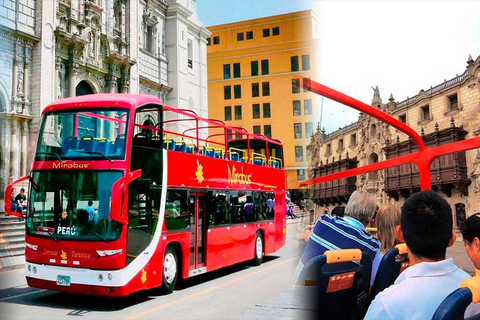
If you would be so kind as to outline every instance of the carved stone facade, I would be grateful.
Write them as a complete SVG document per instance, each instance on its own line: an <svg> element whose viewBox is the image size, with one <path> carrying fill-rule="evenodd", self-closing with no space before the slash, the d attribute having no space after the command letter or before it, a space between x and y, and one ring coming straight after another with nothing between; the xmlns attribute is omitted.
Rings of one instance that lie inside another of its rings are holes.
<svg viewBox="0 0 480 320"><path fill-rule="evenodd" d="M34 152L41 111L48 104L57 99L92 93L143 93L158 96L169 106L194 110L201 117L208 117L207 100L206 52L207 39L210 34L196 18L196 0L69 0L44 1L23 0L4 0L0 5L0 112L0 190L4 190L7 183L28 173Z"/></svg>
<svg viewBox="0 0 480 320"><path fill-rule="evenodd" d="M419 94L400 102L396 102L391 94L387 103L383 103L378 86L374 88L374 95L371 105L384 111L410 126L421 135L427 146L431 147L480 135L480 60L480 56L474 61L470 55L465 73L427 90L420 90ZM356 159L359 166L377 162L416 150L414 144L408 140L406 135L376 119L361 113L357 122L328 134L318 128L309 145L312 157L309 173L310 178L321 175L330 167L334 168L339 166L347 159ZM480 150L472 150L438 158L432 165L432 188L442 194L452 206L454 217L454 225L458 226L466 217L474 213L480 213ZM358 190L365 190L376 196L378 206L389 203L401 206L408 196L419 189L418 171L413 164L402 166L361 175L348 181L342 190L348 190L353 187ZM317 204L317 212L322 213L326 210L330 211L335 205L345 204L345 195L329 194L328 198L315 191L326 187L314 186L311 193Z"/></svg>

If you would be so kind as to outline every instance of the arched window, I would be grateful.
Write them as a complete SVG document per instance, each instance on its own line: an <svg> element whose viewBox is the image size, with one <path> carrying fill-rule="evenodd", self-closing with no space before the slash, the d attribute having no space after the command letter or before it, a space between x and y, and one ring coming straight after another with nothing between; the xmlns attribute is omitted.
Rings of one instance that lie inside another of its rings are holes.
<svg viewBox="0 0 480 320"><path fill-rule="evenodd" d="M368 164L378 163L378 155L376 153L372 153L369 158ZM375 171L368 173L368 179L371 180L377 180L377 172Z"/></svg>
<svg viewBox="0 0 480 320"><path fill-rule="evenodd" d="M376 135L377 131L377 129L376 124L372 124L370 128L370 134L372 137Z"/></svg>

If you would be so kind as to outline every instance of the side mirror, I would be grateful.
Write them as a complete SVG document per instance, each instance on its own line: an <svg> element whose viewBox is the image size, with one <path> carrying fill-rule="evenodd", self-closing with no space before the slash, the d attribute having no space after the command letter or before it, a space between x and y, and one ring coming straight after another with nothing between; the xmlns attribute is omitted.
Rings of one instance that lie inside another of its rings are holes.
<svg viewBox="0 0 480 320"><path fill-rule="evenodd" d="M123 214L124 194L125 190L131 182L137 179L141 176L142 171L143 170L139 169L128 174L116 181L112 186L111 206L110 219L124 224L128 222L128 213Z"/></svg>
<svg viewBox="0 0 480 320"><path fill-rule="evenodd" d="M14 181L8 185L5 192L4 203L4 209L6 214L20 218L24 218L22 212L18 212L16 211L17 207L15 203L13 202L12 201L12 190L13 186L19 183L28 179L30 179L30 176L25 176L15 181Z"/></svg>

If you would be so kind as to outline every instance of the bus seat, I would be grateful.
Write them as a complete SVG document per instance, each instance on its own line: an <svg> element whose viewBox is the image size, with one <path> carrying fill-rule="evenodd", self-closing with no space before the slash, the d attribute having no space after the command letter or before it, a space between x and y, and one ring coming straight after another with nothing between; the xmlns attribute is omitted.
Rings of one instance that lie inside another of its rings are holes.
<svg viewBox="0 0 480 320"><path fill-rule="evenodd" d="M125 135L122 134L122 135L117 136L116 140L113 142L111 143L113 144L111 148L111 155L120 155L125 147Z"/></svg>
<svg viewBox="0 0 480 320"><path fill-rule="evenodd" d="M233 161L239 161L239 156L238 152L232 151L228 154L230 155L230 160Z"/></svg>
<svg viewBox="0 0 480 320"><path fill-rule="evenodd" d="M94 140L94 144L93 151L95 152L99 152L105 154L106 152L107 145L107 141L106 138L95 138Z"/></svg>
<svg viewBox="0 0 480 320"><path fill-rule="evenodd" d="M222 149L219 149L215 150L215 152L214 157L219 159L223 159L223 151Z"/></svg>
<svg viewBox="0 0 480 320"><path fill-rule="evenodd" d="M247 163L248 163L248 157L244 156L245 157L240 158L240 162Z"/></svg>
<svg viewBox="0 0 480 320"><path fill-rule="evenodd" d="M133 141L133 145L140 146L148 146L150 143L150 136L144 133L138 133L134 136Z"/></svg>
<svg viewBox="0 0 480 320"><path fill-rule="evenodd" d="M168 138L163 140L163 145L164 149L170 150L174 150L175 148L175 143L172 138Z"/></svg>
<svg viewBox="0 0 480 320"><path fill-rule="evenodd" d="M447 320L460 319L464 319L464 314L466 309L472 302L476 303L480 302L480 276L475 276L465 280L460 284L460 288L457 289L447 296L438 307L436 311L433 316L432 320L438 320L442 319Z"/></svg>
<svg viewBox="0 0 480 320"><path fill-rule="evenodd" d="M155 135L157 136L152 136L150 143L151 147L156 149L160 149L164 147L164 143L163 139L160 138L162 137Z"/></svg>
<svg viewBox="0 0 480 320"><path fill-rule="evenodd" d="M205 147L205 155L209 157L215 157L215 148L211 147Z"/></svg>
<svg viewBox="0 0 480 320"><path fill-rule="evenodd" d="M396 279L403 270L409 266L409 261L402 261L397 257L399 254L406 255L407 251L406 243L402 243L393 248L386 252L381 261L371 290L368 303L371 303L377 294L394 283Z"/></svg>
<svg viewBox="0 0 480 320"><path fill-rule="evenodd" d="M255 158L254 156L254 161L252 162L256 165L259 165L264 166L265 164L265 158L256 156Z"/></svg>
<svg viewBox="0 0 480 320"><path fill-rule="evenodd" d="M78 149L83 150L89 152L93 151L93 144L94 140L92 136L86 135L88 136L84 136L79 142L78 145Z"/></svg>
<svg viewBox="0 0 480 320"><path fill-rule="evenodd" d="M323 255L316 256L306 263L297 281L297 285L313 286L312 301L307 303L313 303L312 307L316 313L316 317L323 319L359 319L365 309L370 285L370 280L372 264L371 258L366 252L362 252L358 249L346 249L340 250L325 251Z"/></svg>
<svg viewBox="0 0 480 320"><path fill-rule="evenodd" d="M186 152L188 153L195 154L197 149L195 144L194 143L190 143L186 145Z"/></svg>
<svg viewBox="0 0 480 320"><path fill-rule="evenodd" d="M181 141L176 141L175 146L175 151L179 151L184 152L186 151L186 146L185 142Z"/></svg>
<svg viewBox="0 0 480 320"><path fill-rule="evenodd" d="M78 140L77 137L73 136L70 136L65 138L62 141L62 146L61 146L63 155L64 154L67 154L69 150L72 150L77 149Z"/></svg>

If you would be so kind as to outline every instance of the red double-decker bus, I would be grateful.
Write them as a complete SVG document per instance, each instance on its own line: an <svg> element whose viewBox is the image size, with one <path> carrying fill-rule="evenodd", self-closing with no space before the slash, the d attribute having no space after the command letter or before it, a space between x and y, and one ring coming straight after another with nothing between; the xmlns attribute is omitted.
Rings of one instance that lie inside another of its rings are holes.
<svg viewBox="0 0 480 320"><path fill-rule="evenodd" d="M56 101L44 109L31 174L10 184L5 193L5 212L26 219L25 273L29 286L53 290L111 296L125 296L140 290L160 287L167 293L173 290L178 279L193 276L248 260L260 265L265 254L273 253L285 244L286 234L285 192L285 172L283 168L283 147L281 141L250 133L244 129L225 125L222 121L202 118L191 111L165 107L157 97L145 95L99 94ZM11 212L11 187L26 180L30 181L26 208Z"/></svg>

